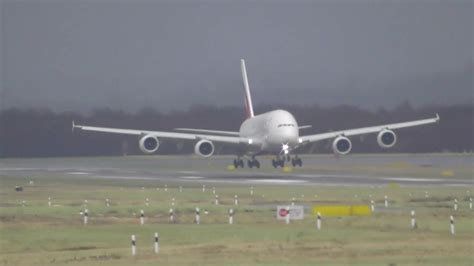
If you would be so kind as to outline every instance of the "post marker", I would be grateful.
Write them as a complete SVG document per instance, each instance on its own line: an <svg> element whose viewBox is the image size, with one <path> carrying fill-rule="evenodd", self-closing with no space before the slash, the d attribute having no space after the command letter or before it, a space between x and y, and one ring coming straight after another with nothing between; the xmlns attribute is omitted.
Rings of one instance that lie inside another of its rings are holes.
<svg viewBox="0 0 474 266"><path fill-rule="evenodd" d="M135 256L136 254L136 239L135 235L131 235L131 248L132 256Z"/></svg>
<svg viewBox="0 0 474 266"><path fill-rule="evenodd" d="M412 229L416 229L417 227L415 216L415 212L413 209L411 212L411 227Z"/></svg>
<svg viewBox="0 0 474 266"><path fill-rule="evenodd" d="M229 212L229 224L232 225L233 223L233 217L234 213L233 209L230 209Z"/></svg>
<svg viewBox="0 0 474 266"><path fill-rule="evenodd" d="M450 231L453 236L455 233L455 229L454 220L453 216L450 216Z"/></svg>
<svg viewBox="0 0 474 266"><path fill-rule="evenodd" d="M143 225L144 225L144 218L145 218L144 214L144 210L141 210L140 213L140 224Z"/></svg>
<svg viewBox="0 0 474 266"><path fill-rule="evenodd" d="M84 222L83 220L85 226L86 224L87 226L88 220L88 209L85 209L83 216Z"/></svg>
<svg viewBox="0 0 474 266"><path fill-rule="evenodd" d="M155 232L154 237L154 251L157 255L159 252L159 236L157 232Z"/></svg>
<svg viewBox="0 0 474 266"><path fill-rule="evenodd" d="M174 211L171 207L169 210L169 217L170 223L174 223Z"/></svg>
<svg viewBox="0 0 474 266"><path fill-rule="evenodd" d="M200 212L199 208L196 207L195 214L195 223L199 225L200 223Z"/></svg>
<svg viewBox="0 0 474 266"><path fill-rule="evenodd" d="M317 216L316 225L318 230L321 230L321 215L318 211Z"/></svg>

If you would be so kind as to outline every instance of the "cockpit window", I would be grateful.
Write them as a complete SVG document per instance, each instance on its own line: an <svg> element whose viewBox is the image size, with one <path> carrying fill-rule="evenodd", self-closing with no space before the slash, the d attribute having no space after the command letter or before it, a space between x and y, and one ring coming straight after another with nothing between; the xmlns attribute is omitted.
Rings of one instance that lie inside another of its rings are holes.
<svg viewBox="0 0 474 266"><path fill-rule="evenodd" d="M280 128L278 127L295 127L295 125L293 124L280 124L276 127Z"/></svg>

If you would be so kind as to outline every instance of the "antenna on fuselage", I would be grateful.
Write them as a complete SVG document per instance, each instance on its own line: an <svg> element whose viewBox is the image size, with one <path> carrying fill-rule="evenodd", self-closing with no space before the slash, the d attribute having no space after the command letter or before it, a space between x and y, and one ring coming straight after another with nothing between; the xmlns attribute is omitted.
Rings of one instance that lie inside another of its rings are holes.
<svg viewBox="0 0 474 266"><path fill-rule="evenodd" d="M253 106L249 87L248 80L245 63L244 59L241 59L241 70L242 74L243 84L245 95L245 106L246 118L250 118L254 116Z"/></svg>

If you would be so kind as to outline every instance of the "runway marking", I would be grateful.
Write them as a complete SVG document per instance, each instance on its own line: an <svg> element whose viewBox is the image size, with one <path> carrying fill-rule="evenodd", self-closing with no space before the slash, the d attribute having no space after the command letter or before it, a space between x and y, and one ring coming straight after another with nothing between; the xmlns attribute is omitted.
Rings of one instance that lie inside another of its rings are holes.
<svg viewBox="0 0 474 266"><path fill-rule="evenodd" d="M199 172L195 171L179 171L179 173L184 174L195 174Z"/></svg>
<svg viewBox="0 0 474 266"><path fill-rule="evenodd" d="M68 172L68 174L77 175L88 175L91 173L83 172Z"/></svg>
<svg viewBox="0 0 474 266"><path fill-rule="evenodd" d="M293 175L295 176L303 178L319 178L323 177L323 175L319 175L303 174L296 174L298 175Z"/></svg>
<svg viewBox="0 0 474 266"><path fill-rule="evenodd" d="M0 169L0 170L5 171L28 171L39 170L43 170L39 168L30 168L14 167L3 167L1 168Z"/></svg>
<svg viewBox="0 0 474 266"><path fill-rule="evenodd" d="M95 178L113 179L130 180L138 179L139 180L157 180L157 177L138 176L121 176L99 175L95 175L90 177Z"/></svg>
<svg viewBox="0 0 474 266"><path fill-rule="evenodd" d="M197 176L179 176L179 178L188 179L202 179L205 177Z"/></svg>
<svg viewBox="0 0 474 266"><path fill-rule="evenodd" d="M303 180L294 180L276 179L249 179L248 182L257 183L269 183L282 184L299 183L307 183L307 181Z"/></svg>
<svg viewBox="0 0 474 266"><path fill-rule="evenodd" d="M397 181L416 182L441 182L454 181L456 180L444 179L426 178L401 178L403 177L398 178L394 177L389 177L391 178L380 178L383 180L393 181Z"/></svg>

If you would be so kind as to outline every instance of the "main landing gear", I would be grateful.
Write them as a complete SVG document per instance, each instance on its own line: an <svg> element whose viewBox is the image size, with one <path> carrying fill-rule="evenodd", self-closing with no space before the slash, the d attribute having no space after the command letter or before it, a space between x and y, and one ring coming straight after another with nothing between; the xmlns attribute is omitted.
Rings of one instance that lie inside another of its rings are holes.
<svg viewBox="0 0 474 266"><path fill-rule="evenodd" d="M295 167L297 166L302 167L303 163L300 157L296 156L292 158L288 155L284 156L278 156L274 159L272 161L272 166L275 168L284 168L286 162L291 163L292 166ZM260 168L260 162L253 157L251 159L247 160L247 166L250 168ZM239 168L243 168L245 167L244 160L242 160L239 156L237 159L233 160L233 164L236 169Z"/></svg>
<svg viewBox="0 0 474 266"><path fill-rule="evenodd" d="M283 168L285 163L285 159L280 159L282 158L277 157L275 161L275 159L272 159L272 166L275 168L279 167Z"/></svg>
<svg viewBox="0 0 474 266"><path fill-rule="evenodd" d="M285 164L285 161L290 162L290 160L293 167L297 166L302 167L302 160L298 156L294 156L296 157L290 159L290 158L289 154L288 156L281 158L282 157L277 157L277 158L272 160L272 165L274 168L278 168L279 167L283 168Z"/></svg>
<svg viewBox="0 0 474 266"><path fill-rule="evenodd" d="M291 162L293 167L297 166L302 167L302 162L301 158L300 158L296 156L296 157L291 159Z"/></svg>
<svg viewBox="0 0 474 266"><path fill-rule="evenodd" d="M237 159L233 160L233 164L236 169L240 167L243 168L244 168L244 162L240 157Z"/></svg>
<svg viewBox="0 0 474 266"><path fill-rule="evenodd" d="M257 167L255 168L260 168L260 162L253 157L247 161L247 166L250 168ZM232 162L235 168L244 168L244 162L240 157Z"/></svg>
<svg viewBox="0 0 474 266"><path fill-rule="evenodd" d="M252 158L248 160L247 161L247 166L250 168L255 168L253 167L260 168L260 163L256 158L255 160L255 156L252 156ZM237 168L244 168L244 160L240 159L240 157L235 160L234 161L234 167Z"/></svg>
<svg viewBox="0 0 474 266"><path fill-rule="evenodd" d="M254 158L250 159L252 160L248 160L247 164L249 168L254 168L252 167L260 168L260 162Z"/></svg>

